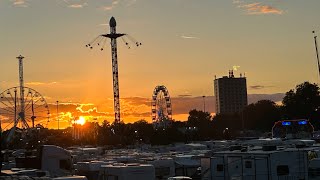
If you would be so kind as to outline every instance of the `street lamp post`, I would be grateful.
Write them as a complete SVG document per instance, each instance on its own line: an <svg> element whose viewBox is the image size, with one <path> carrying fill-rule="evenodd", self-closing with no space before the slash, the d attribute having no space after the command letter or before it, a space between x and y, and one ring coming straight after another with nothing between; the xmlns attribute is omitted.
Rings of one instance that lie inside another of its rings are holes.
<svg viewBox="0 0 320 180"><path fill-rule="evenodd" d="M58 109L59 101L56 101L56 105L57 115L58 127L58 131L59 129L59 116Z"/></svg>
<svg viewBox="0 0 320 180"><path fill-rule="evenodd" d="M204 112L206 112L206 108L205 110L206 107L205 106L205 97L207 96L202 96L203 98L203 108Z"/></svg>

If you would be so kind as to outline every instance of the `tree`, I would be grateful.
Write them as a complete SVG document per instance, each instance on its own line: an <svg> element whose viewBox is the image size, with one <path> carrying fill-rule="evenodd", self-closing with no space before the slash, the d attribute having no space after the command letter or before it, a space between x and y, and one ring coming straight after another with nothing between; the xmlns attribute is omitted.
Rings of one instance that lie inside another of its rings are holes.
<svg viewBox="0 0 320 180"><path fill-rule="evenodd" d="M247 129L256 130L265 132L266 131L271 131L273 125L275 121L277 121L281 119L281 115L280 108L276 103L270 100L261 100L256 103L251 104L246 107L243 111L242 113L242 117L244 121L244 128Z"/></svg>
<svg viewBox="0 0 320 180"><path fill-rule="evenodd" d="M199 111L195 109L194 109L189 112L189 115L187 123L190 127L191 126L199 127L205 124L208 124L211 120L212 117L211 116L208 112Z"/></svg>
<svg viewBox="0 0 320 180"><path fill-rule="evenodd" d="M222 138L223 138L223 132L227 127L228 129L228 130L231 135L232 136L242 129L242 122L239 113L233 113L231 114L218 114L215 116L214 117L212 123L215 131L214 137L219 139Z"/></svg>
<svg viewBox="0 0 320 180"><path fill-rule="evenodd" d="M285 97L283 99L282 104L283 102L285 112L288 117L288 118L292 118L296 119L301 118L309 118L313 115L312 114L318 111L320 103L320 96L319 89L318 85L309 83L310 82L305 82L296 86L295 90L292 89L286 93Z"/></svg>
<svg viewBox="0 0 320 180"><path fill-rule="evenodd" d="M135 134L135 137L136 141L147 143L150 143L150 138L152 137L153 133L153 128L152 124L149 123L145 120L140 120L133 123L133 130Z"/></svg>
<svg viewBox="0 0 320 180"><path fill-rule="evenodd" d="M209 137L212 137L212 132L213 130L211 121L212 119L210 113L196 110L197 109L194 109L189 112L189 115L187 125L190 127L195 127L197 130L197 136L192 138L195 140L202 140L209 139Z"/></svg>

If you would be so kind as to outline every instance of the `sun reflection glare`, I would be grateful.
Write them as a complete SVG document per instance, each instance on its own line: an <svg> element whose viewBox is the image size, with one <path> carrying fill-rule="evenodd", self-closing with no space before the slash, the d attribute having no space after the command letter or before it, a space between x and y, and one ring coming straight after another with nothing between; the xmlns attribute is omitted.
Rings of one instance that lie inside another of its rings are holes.
<svg viewBox="0 0 320 180"><path fill-rule="evenodd" d="M80 115L79 120L75 120L76 125L77 124L84 125L86 122L85 118L82 116L81 117Z"/></svg>

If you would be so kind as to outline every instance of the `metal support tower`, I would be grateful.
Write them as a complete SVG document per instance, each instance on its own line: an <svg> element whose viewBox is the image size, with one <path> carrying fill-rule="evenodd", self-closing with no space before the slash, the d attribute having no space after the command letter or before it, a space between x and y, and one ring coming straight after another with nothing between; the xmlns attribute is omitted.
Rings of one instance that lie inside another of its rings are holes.
<svg viewBox="0 0 320 180"><path fill-rule="evenodd" d="M207 96L202 96L203 98L203 112L206 112L205 97Z"/></svg>
<svg viewBox="0 0 320 180"><path fill-rule="evenodd" d="M60 129L60 125L59 116L58 105L59 107L59 101L56 101L56 107L57 115L58 127L58 131Z"/></svg>
<svg viewBox="0 0 320 180"><path fill-rule="evenodd" d="M320 75L320 65L319 58L318 49L317 40L317 36L315 35L315 31L313 31L314 37L315 46L316 50L317 61L318 65L319 77Z"/></svg>
<svg viewBox="0 0 320 180"><path fill-rule="evenodd" d="M115 124L117 124L121 122L120 117L120 99L119 88L118 69L117 50L117 38L124 36L126 34L120 34L116 32L116 21L114 17L111 17L110 22L109 20L110 30L110 34L104 34L101 36L106 37L111 39L112 63L113 81L114 103L115 121Z"/></svg>
<svg viewBox="0 0 320 180"><path fill-rule="evenodd" d="M24 57L20 55L16 58L19 60L19 75L20 91L20 108L19 117L18 117L21 121L24 127L25 128L29 128L29 126L25 119L25 110L24 87L23 69L23 61ZM14 123L18 123L18 119L14 120L17 121Z"/></svg>
<svg viewBox="0 0 320 180"><path fill-rule="evenodd" d="M109 34L102 34L97 37L90 43L85 46L91 49L93 49L94 48L92 47L96 45L101 47L100 50L102 51L104 50L104 46L107 40L106 41L107 38L111 39L111 44L112 60L112 64L113 84L114 102L115 122L113 123L117 124L121 122L120 115L120 100L119 87L118 70L117 49L117 38L121 37L127 47L130 49L129 43L122 37L125 36L131 41L134 42L137 47L141 46L142 44L138 42L132 37L127 34L117 33L116 30L116 21L114 17L111 17L110 22L109 20L110 32Z"/></svg>

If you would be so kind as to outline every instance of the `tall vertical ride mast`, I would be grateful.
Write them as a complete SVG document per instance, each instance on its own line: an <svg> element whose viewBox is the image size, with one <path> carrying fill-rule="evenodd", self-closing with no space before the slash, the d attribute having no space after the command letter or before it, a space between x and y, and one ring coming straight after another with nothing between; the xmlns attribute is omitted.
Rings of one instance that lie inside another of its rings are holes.
<svg viewBox="0 0 320 180"><path fill-rule="evenodd" d="M20 91L20 108L19 117L22 123L25 128L29 128L29 126L25 119L25 110L24 87L23 69L23 61L24 57L20 55L20 56L17 57L18 61L19 59L19 75ZM17 121L16 119L15 121Z"/></svg>
<svg viewBox="0 0 320 180"><path fill-rule="evenodd" d="M121 122L120 115L120 100L119 87L118 70L117 49L117 38L124 36L128 37L130 41L134 42L136 46L138 46L142 45L142 44L138 42L133 38L130 36L126 34L118 33L116 31L116 21L114 17L111 17L110 22L109 20L110 32L109 34L101 34L90 43L85 46L93 50L93 46L96 45L101 46L101 51L104 50L105 41L105 37L111 39L111 43L112 61L112 66L113 82L114 102L115 122L113 123L117 124ZM123 38L122 39L130 50L130 48L129 43Z"/></svg>
<svg viewBox="0 0 320 180"><path fill-rule="evenodd" d="M316 50L316 54L318 66L319 75L320 77L320 67L319 56L318 51L317 36L315 35L315 31L313 31L314 37L315 46Z"/></svg>
<svg viewBox="0 0 320 180"><path fill-rule="evenodd" d="M116 21L114 17L111 17L110 22L109 20L110 30L110 34L105 34L101 36L103 36L111 39L111 43L112 59L112 64L113 80L113 84L114 100L114 104L115 120L115 124L120 123L120 99L119 88L118 69L117 50L117 38L126 35L124 34L118 34L116 31Z"/></svg>

